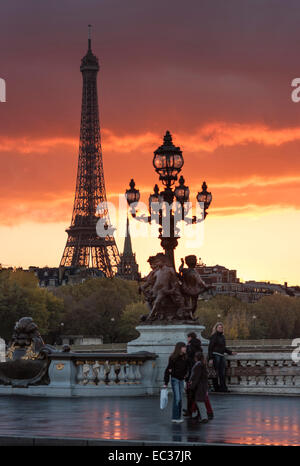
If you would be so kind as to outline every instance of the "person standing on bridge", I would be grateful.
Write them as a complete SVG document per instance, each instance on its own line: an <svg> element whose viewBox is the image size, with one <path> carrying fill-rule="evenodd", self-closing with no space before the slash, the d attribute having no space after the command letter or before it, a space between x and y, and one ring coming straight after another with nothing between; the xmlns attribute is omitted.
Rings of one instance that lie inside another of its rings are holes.
<svg viewBox="0 0 300 466"><path fill-rule="evenodd" d="M222 322L217 322L214 326L212 332L208 348L208 355L209 365L213 365L217 374L217 378L214 382L214 387L215 391L220 392L228 392L228 389L226 385L225 376L226 366L225 353L232 355L237 354L226 347L226 342L224 334L224 328Z"/></svg>
<svg viewBox="0 0 300 466"><path fill-rule="evenodd" d="M187 356L189 364L189 368L190 374L192 369L192 368L195 363L194 357L197 352L203 352L201 340L197 338L197 334L194 332L190 332L187 336L188 343L187 344Z"/></svg>
<svg viewBox="0 0 300 466"><path fill-rule="evenodd" d="M171 376L171 383L173 395L172 422L179 423L184 421L181 417L182 411L182 402L184 381L188 375L189 369L188 361L186 353L187 348L185 342L178 342L175 346L173 353L170 355L168 365L165 371L164 377L165 389L169 382Z"/></svg>

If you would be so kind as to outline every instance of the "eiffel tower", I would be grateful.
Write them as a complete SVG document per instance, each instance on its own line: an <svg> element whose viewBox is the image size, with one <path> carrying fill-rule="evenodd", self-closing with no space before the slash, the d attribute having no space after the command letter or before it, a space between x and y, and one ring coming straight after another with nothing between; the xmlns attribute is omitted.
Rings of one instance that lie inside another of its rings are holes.
<svg viewBox="0 0 300 466"><path fill-rule="evenodd" d="M59 267L88 267L100 270L108 277L112 277L117 271L117 266L120 260L118 250L113 236L108 229L108 235L102 237L98 236L96 230L96 225L100 218L106 226L110 226L109 213L107 209L101 144L97 89L97 74L99 70L98 58L92 53L91 44L91 27L89 24L88 51L81 61L80 69L83 79L80 137L78 165L76 188L72 219L70 227L66 230L68 238ZM101 210L97 207L101 205Z"/></svg>

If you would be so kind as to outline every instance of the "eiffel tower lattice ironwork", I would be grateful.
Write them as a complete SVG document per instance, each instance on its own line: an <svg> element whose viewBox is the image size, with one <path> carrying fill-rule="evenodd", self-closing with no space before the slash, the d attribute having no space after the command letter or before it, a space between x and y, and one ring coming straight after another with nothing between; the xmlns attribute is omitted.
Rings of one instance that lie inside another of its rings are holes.
<svg viewBox="0 0 300 466"><path fill-rule="evenodd" d="M81 118L79 153L76 189L71 226L66 230L68 238L60 264L63 267L87 267L99 269L108 277L112 277L117 271L117 266L120 260L116 243L112 233L102 237L97 236L96 225L99 220L110 226L109 213L106 204L107 200L105 187L101 145L97 88L97 74L99 70L98 58L92 53L91 46L90 27L89 27L88 50L86 54L82 59L80 69L83 79L83 84Z"/></svg>

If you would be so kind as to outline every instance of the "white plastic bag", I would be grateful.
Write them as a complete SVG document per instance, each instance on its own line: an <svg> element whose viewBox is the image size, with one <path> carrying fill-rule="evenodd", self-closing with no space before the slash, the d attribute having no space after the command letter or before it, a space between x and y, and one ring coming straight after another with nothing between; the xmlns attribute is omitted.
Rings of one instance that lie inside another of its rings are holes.
<svg viewBox="0 0 300 466"><path fill-rule="evenodd" d="M160 394L160 409L165 409L168 403L168 388L162 388Z"/></svg>

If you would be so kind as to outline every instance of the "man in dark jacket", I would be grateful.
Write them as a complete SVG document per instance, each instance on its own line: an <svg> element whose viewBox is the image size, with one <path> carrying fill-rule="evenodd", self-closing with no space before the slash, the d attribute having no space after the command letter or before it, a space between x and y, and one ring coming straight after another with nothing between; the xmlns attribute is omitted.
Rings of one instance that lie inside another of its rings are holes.
<svg viewBox="0 0 300 466"><path fill-rule="evenodd" d="M194 332L190 332L187 337L188 341L187 348L187 356L189 364L190 369L190 373L195 362L194 357L195 359L195 354L198 352L203 352L202 347L201 341L197 337L196 333Z"/></svg>

